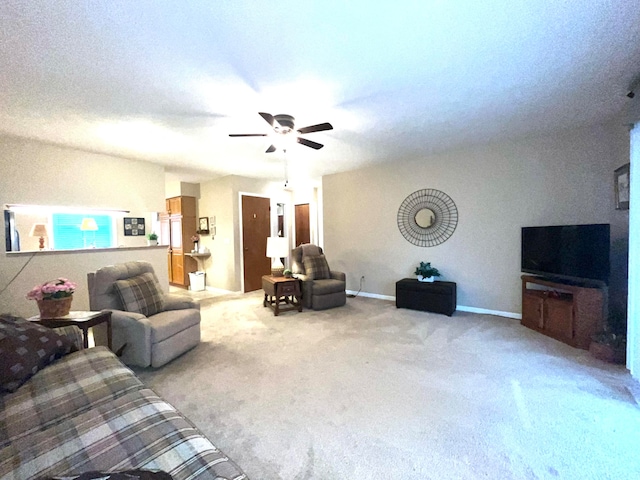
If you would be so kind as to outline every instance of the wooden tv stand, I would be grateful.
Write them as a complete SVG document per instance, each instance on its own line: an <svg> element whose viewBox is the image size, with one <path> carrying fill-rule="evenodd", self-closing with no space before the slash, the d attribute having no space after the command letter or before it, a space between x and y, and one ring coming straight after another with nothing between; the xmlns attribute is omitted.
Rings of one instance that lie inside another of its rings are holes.
<svg viewBox="0 0 640 480"><path fill-rule="evenodd" d="M583 286L567 283L560 283L529 275L522 275L522 317L521 324L527 327L577 348L588 349L593 335L602 329L606 311L606 287L597 287Z"/></svg>

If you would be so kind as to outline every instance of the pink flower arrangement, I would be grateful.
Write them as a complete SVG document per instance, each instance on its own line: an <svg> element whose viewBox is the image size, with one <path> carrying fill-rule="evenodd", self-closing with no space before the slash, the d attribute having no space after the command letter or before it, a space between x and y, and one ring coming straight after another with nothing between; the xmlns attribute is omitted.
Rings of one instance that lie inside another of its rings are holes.
<svg viewBox="0 0 640 480"><path fill-rule="evenodd" d="M55 280L47 282L41 285L36 286L27 294L26 298L33 300L54 299L58 299L72 296L75 291L77 284L65 278L59 278Z"/></svg>
<svg viewBox="0 0 640 480"><path fill-rule="evenodd" d="M200 239L200 235L198 234L191 236L191 241L194 242L194 243L199 241Z"/></svg>

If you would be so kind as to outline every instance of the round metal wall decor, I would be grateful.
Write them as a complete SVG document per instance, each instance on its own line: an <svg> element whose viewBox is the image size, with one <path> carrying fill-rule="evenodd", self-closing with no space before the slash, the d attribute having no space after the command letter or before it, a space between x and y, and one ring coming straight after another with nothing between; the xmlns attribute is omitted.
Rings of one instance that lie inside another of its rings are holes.
<svg viewBox="0 0 640 480"><path fill-rule="evenodd" d="M444 243L453 233L458 223L458 212L455 204L451 198L443 192L435 189L422 189L411 194L403 201L398 211L397 220L399 230L407 241L415 245L423 247L430 247Z"/></svg>

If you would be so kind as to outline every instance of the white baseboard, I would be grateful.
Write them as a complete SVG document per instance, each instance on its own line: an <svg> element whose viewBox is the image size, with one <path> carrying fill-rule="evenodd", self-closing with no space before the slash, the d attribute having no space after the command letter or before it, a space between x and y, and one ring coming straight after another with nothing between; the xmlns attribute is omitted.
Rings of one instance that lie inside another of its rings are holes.
<svg viewBox="0 0 640 480"><path fill-rule="evenodd" d="M498 316L516 319L521 319L522 315L518 313L509 312L493 310L474 307L471 307L458 305L456 309L462 311L474 313L493 315Z"/></svg>
<svg viewBox="0 0 640 480"><path fill-rule="evenodd" d="M394 296L390 296L371 293L363 292L359 292L359 293L356 291L346 290L347 295L356 295L362 297L373 298L385 300L395 301L396 297Z"/></svg>
<svg viewBox="0 0 640 480"><path fill-rule="evenodd" d="M520 319L522 318L521 314L517 313L493 310L474 307L470 307L461 305L457 305L456 310L473 313L492 315L516 319ZM373 298L393 301L397 300L395 296L383 295L371 293L346 290L347 295L356 295L362 297Z"/></svg>

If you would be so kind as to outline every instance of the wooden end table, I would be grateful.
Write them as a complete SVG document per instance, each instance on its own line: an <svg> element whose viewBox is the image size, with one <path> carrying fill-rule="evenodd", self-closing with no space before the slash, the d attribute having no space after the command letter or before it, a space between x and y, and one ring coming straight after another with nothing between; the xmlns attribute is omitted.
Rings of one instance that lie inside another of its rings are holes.
<svg viewBox="0 0 640 480"><path fill-rule="evenodd" d="M295 310L302 312L301 293L301 289L300 280L294 278L282 277L276 277L269 275L262 276L262 287L265 293L263 306L268 306L273 309L275 317L281 312ZM281 304L288 305L281 309Z"/></svg>
<svg viewBox="0 0 640 480"><path fill-rule="evenodd" d="M112 351L112 338L111 315L111 311L71 311L67 316L55 318L42 318L38 315L29 318L28 320L42 325L49 328L53 328L67 326L77 326L83 331L83 344L84 348L88 348L88 329L104 322L107 322L107 336L108 348Z"/></svg>

